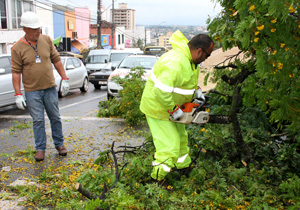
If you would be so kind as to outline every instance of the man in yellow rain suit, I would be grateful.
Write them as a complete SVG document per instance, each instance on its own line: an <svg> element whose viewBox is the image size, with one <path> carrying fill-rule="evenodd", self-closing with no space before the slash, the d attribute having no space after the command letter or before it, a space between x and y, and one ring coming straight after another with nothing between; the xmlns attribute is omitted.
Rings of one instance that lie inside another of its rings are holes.
<svg viewBox="0 0 300 210"><path fill-rule="evenodd" d="M140 109L145 114L153 139L156 150L153 163L153 170L151 174L152 178L159 181L163 179L170 172L173 167L180 169L187 168L191 162L189 154L188 137L184 124L176 123L169 121L169 116L176 120L183 116L183 112L180 108L185 102L191 102L195 97L199 104L203 102L204 97L200 89L198 88L199 64L209 57L213 50L214 44L211 38L204 34L195 35L189 42L179 30L177 30L170 39L170 43L173 49L162 55L153 67L153 71L148 78L141 101Z"/></svg>

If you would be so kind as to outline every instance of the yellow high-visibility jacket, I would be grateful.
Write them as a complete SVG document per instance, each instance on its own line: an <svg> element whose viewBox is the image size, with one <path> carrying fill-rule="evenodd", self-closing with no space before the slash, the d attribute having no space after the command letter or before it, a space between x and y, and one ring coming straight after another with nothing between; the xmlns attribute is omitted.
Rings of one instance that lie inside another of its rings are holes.
<svg viewBox="0 0 300 210"><path fill-rule="evenodd" d="M187 102L191 102L195 91L197 89L199 72L199 66L193 63L190 51L188 45L187 46L188 41L178 29L172 36L169 41L172 46L172 50L162 55L153 67L153 71L149 76L141 99L140 110L145 114L156 119L169 120L169 115L168 111L172 111L175 105L179 105L180 106Z"/></svg>

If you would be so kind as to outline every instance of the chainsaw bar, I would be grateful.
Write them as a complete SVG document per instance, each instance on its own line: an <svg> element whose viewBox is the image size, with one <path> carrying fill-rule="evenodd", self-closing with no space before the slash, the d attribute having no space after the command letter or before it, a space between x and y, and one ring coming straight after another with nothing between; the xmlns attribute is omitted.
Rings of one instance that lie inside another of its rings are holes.
<svg viewBox="0 0 300 210"><path fill-rule="evenodd" d="M221 124L230 124L232 121L232 119L230 115L209 115L208 123Z"/></svg>

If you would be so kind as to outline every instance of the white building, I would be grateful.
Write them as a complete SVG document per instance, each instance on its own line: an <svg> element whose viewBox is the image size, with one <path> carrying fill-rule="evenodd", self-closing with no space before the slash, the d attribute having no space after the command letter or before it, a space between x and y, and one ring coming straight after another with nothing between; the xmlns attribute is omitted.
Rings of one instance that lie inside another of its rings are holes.
<svg viewBox="0 0 300 210"><path fill-rule="evenodd" d="M137 26L133 29L135 30L126 30L124 31L125 37L126 48L133 47L134 40L136 43L139 39L143 41L143 47L145 44L148 45L151 43L150 36L150 30L144 28L146 27L143 26ZM146 42L145 41L146 39Z"/></svg>
<svg viewBox="0 0 300 210"><path fill-rule="evenodd" d="M4 4L0 4L1 8L0 9L1 13L0 30L0 54L4 54L6 53L10 54L12 46L25 34L21 26L20 25L21 15L26 11L35 11L34 1L13 0L9 0L11 1L4 1Z"/></svg>

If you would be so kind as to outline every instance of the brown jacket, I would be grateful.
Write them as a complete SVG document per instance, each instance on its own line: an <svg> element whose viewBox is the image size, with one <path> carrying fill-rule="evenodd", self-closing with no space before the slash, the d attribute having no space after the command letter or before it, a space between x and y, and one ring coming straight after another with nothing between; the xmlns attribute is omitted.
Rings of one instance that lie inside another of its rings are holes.
<svg viewBox="0 0 300 210"><path fill-rule="evenodd" d="M35 57L37 54L27 41L22 37L18 42L14 44L11 51L12 71L18 73L22 73L22 81L26 92L28 92L45 89L55 86L55 81L53 73L52 63L60 62L60 56L55 47L50 37L46 35L40 35L37 44L38 53L41 58L41 63L35 63ZM33 46L35 47L35 43Z"/></svg>

